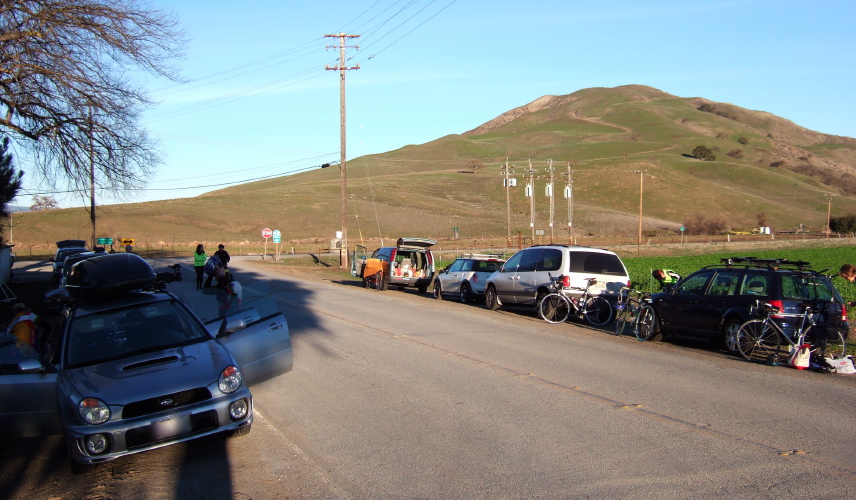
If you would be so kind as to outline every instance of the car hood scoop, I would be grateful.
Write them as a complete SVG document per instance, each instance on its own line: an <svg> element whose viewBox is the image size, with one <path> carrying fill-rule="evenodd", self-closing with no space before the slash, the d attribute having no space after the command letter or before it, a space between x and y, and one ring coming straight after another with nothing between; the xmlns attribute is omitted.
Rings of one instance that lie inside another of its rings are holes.
<svg viewBox="0 0 856 500"><path fill-rule="evenodd" d="M159 364L172 362L176 361L180 359L177 355L167 355L169 356L164 356L153 359L146 360L126 365L120 369L124 371L132 370L145 367Z"/></svg>
<svg viewBox="0 0 856 500"><path fill-rule="evenodd" d="M216 384L221 371L234 362L226 349L214 340L191 345L109 361L89 366L63 370L60 383L67 383L74 387L74 391L82 397L95 397L101 399L110 405L123 405L133 402L208 386Z"/></svg>

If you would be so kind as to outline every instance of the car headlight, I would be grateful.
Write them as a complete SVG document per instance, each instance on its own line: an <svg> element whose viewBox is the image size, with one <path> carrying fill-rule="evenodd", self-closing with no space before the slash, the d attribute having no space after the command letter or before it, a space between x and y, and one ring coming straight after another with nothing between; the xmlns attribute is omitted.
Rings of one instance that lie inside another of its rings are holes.
<svg viewBox="0 0 856 500"><path fill-rule="evenodd" d="M242 377L237 367L233 366L229 366L221 372L218 384L220 390L224 393L228 394L233 392L240 388L242 383Z"/></svg>
<svg viewBox="0 0 856 500"><path fill-rule="evenodd" d="M106 422L110 417L111 412L108 406L102 401L96 398L85 398L78 404L78 411L81 418L86 422L90 424L100 424Z"/></svg>

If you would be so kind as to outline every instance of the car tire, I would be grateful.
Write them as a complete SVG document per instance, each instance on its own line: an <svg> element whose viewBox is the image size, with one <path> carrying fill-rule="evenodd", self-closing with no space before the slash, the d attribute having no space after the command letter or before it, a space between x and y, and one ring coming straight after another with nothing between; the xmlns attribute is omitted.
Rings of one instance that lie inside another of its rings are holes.
<svg viewBox="0 0 856 500"><path fill-rule="evenodd" d="M460 293L460 298L461 302L467 304L473 301L473 297L472 292L469 283L465 282L461 284Z"/></svg>
<svg viewBox="0 0 856 500"><path fill-rule="evenodd" d="M228 438L236 438L244 436L250 433L252 424L249 424L234 430L228 432L227 435Z"/></svg>
<svg viewBox="0 0 856 500"><path fill-rule="evenodd" d="M499 309L501 305L494 286L488 286L485 292L485 305L487 309L496 311L495 310Z"/></svg>
<svg viewBox="0 0 856 500"><path fill-rule="evenodd" d="M439 280L435 280L433 284L432 291L432 297L438 300L442 300L443 299L442 294L441 284L440 284Z"/></svg>
<svg viewBox="0 0 856 500"><path fill-rule="evenodd" d="M722 335L720 342L721 344L729 353L739 355L739 349L737 343L737 337L740 327L743 323L739 318L730 318L727 319L723 328Z"/></svg>
<svg viewBox="0 0 856 500"><path fill-rule="evenodd" d="M649 305L645 305L640 312L639 321L637 331L637 339L641 341L657 341L662 340L662 335L657 318L657 314L653 307Z"/></svg>
<svg viewBox="0 0 856 500"><path fill-rule="evenodd" d="M378 271L375 275L375 285L377 291L384 291L388 288L388 284L386 283L383 271Z"/></svg>

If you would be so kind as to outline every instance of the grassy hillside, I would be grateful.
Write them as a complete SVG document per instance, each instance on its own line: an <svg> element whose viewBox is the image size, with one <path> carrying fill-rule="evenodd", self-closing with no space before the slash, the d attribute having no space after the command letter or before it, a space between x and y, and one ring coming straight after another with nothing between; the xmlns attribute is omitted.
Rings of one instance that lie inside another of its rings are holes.
<svg viewBox="0 0 856 500"><path fill-rule="evenodd" d="M548 232L549 200L544 195L548 163L552 158L556 176L555 233L567 235L568 203L562 196L569 162L573 170L573 222L576 235L635 235L638 229L640 174L642 170L644 231L673 231L697 214L725 220L731 228L753 228L761 211L773 227L822 229L826 226L827 194L834 194L832 216L856 213L856 140L812 132L773 115L697 98L681 98L644 86L585 89L566 96L547 96L510 111L465 134L446 136L425 144L406 146L387 153L357 158L348 162L348 237L449 236L454 226L464 238L506 235L506 192L502 185L501 168L507 157L519 184L510 190L512 233L529 234L529 199L524 196L525 179L531 160L536 194L536 228ZM222 189L194 198L99 207L99 236L145 238L149 241L192 245L197 241L258 241L261 227L280 228L285 240L330 239L340 227L340 171L334 167ZM83 209L15 214L14 235L16 242L51 243L60 238L89 236L88 216ZM689 156L698 144L714 149L717 161L700 161Z"/></svg>

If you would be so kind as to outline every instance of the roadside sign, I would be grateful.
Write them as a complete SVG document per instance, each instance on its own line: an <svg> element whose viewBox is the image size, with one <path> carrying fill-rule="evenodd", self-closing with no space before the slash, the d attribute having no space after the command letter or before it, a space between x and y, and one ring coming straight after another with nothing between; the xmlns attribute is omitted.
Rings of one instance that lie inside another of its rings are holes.
<svg viewBox="0 0 856 500"><path fill-rule="evenodd" d="M273 239L273 243L281 243L281 238L276 236L274 236Z"/></svg>
<svg viewBox="0 0 856 500"><path fill-rule="evenodd" d="M113 238L97 238L97 244L100 245L112 245L113 243Z"/></svg>
<svg viewBox="0 0 856 500"><path fill-rule="evenodd" d="M273 230L272 237L275 239L279 239L281 238L281 234L280 230L276 229L277 230Z"/></svg>
<svg viewBox="0 0 856 500"><path fill-rule="evenodd" d="M122 238L118 241L123 245L135 245L135 239L131 238Z"/></svg>
<svg viewBox="0 0 856 500"><path fill-rule="evenodd" d="M272 230L269 228L264 228L262 231L262 235L265 239L273 237L272 236Z"/></svg>

